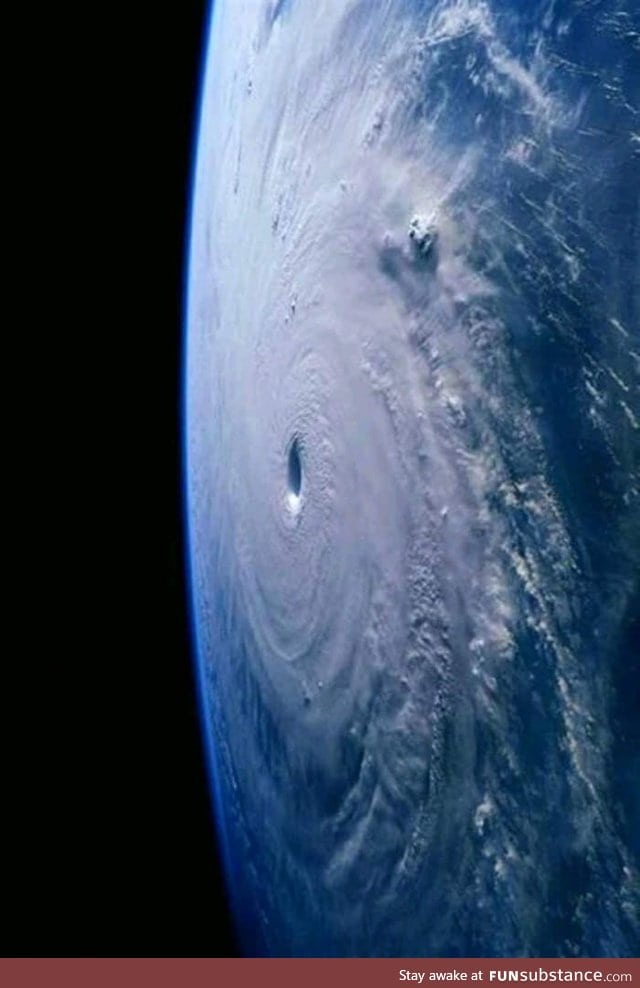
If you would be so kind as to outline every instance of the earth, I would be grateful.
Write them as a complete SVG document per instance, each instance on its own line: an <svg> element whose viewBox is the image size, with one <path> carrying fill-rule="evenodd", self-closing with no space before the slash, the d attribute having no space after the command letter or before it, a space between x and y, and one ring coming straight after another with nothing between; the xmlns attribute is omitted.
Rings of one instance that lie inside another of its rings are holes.
<svg viewBox="0 0 640 988"><path fill-rule="evenodd" d="M628 0L220 0L211 13L204 65L191 209L186 308L186 490L195 642L211 785L234 919L245 954L290 956L631 956L640 945L640 6Z"/></svg>

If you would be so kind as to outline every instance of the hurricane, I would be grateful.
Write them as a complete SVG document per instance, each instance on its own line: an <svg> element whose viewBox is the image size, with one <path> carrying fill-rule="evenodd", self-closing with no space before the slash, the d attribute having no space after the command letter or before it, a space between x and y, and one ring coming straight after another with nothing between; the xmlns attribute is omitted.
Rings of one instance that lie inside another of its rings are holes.
<svg viewBox="0 0 640 988"><path fill-rule="evenodd" d="M205 53L191 208L185 329L186 487L196 660L213 794L233 911L244 952L285 956L633 956L640 945L640 700L640 9L630 0L335 0L219 0L212 9Z"/></svg>

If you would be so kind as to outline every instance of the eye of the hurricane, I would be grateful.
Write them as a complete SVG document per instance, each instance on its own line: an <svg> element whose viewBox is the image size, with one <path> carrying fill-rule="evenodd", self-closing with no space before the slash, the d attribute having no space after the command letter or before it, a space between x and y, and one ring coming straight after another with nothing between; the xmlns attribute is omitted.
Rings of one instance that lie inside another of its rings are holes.
<svg viewBox="0 0 640 988"><path fill-rule="evenodd" d="M287 470L287 498L289 506L292 511L298 510L301 498L302 478L302 466L299 441L295 437L289 448Z"/></svg>

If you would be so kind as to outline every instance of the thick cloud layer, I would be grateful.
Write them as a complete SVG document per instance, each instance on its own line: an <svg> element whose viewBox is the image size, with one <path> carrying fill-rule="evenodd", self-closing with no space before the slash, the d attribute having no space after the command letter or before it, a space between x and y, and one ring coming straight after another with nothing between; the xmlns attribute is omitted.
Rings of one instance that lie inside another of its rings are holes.
<svg viewBox="0 0 640 988"><path fill-rule="evenodd" d="M196 622L221 816L239 918L248 951L288 954L631 954L638 942L638 878L633 856L634 803L618 792L617 767L633 757L614 743L616 663L633 661L624 632L638 593L638 187L638 54L631 16L619 3L597 21L603 39L581 63L568 57L585 24L571 5L399 0L224 1L216 5L204 87L194 198L188 312L188 478ZM605 110L615 125L608 144L600 133Z"/></svg>

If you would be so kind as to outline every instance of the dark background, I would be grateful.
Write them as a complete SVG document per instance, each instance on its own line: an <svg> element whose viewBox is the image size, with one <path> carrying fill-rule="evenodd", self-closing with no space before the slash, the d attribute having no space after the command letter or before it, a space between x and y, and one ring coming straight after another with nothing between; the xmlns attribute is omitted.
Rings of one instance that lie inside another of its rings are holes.
<svg viewBox="0 0 640 988"><path fill-rule="evenodd" d="M7 519L18 531L17 562L6 568L12 591L5 598L6 634L0 709L2 740L0 953L15 955L233 955L236 951L222 878L206 779L193 672L185 577L181 463L180 380L185 231L202 52L209 11L205 0L102 23L84 34L74 25L79 57L67 74L58 50L39 120L47 120L35 165L56 219L38 228L38 245L46 244L46 265L39 250L28 255L38 275L29 279L24 355L19 409L41 398L34 426L20 432L19 455L10 473L26 523ZM59 185L48 177L65 151Z"/></svg>

